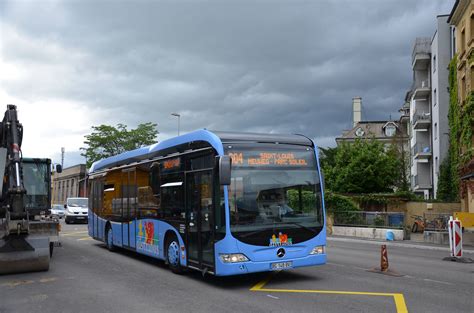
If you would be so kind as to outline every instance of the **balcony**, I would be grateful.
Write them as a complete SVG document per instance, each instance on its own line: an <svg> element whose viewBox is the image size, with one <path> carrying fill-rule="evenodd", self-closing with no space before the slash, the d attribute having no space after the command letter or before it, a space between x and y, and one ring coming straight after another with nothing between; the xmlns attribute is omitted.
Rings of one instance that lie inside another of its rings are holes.
<svg viewBox="0 0 474 313"><path fill-rule="evenodd" d="M413 99L418 100L424 100L429 98L431 91L431 89L429 85L427 79L412 85L413 95Z"/></svg>
<svg viewBox="0 0 474 313"><path fill-rule="evenodd" d="M425 176L415 175L414 178L414 188L413 186L414 191L418 191L422 190L431 189L432 187L432 185L430 181L429 180L429 175L428 178Z"/></svg>
<svg viewBox="0 0 474 313"><path fill-rule="evenodd" d="M412 53L412 70L424 70L429 68L431 56L430 54L431 50L431 38L416 38Z"/></svg>
<svg viewBox="0 0 474 313"><path fill-rule="evenodd" d="M422 112L419 113L415 111L415 114L414 114L412 123L415 130L428 129L430 128L431 120L431 118L430 113L426 113Z"/></svg>
<svg viewBox="0 0 474 313"><path fill-rule="evenodd" d="M431 148L429 144L428 143L424 144L422 143L418 143L413 147L412 148L412 156L413 154L415 160L422 160L426 162L430 157L431 159L432 153Z"/></svg>

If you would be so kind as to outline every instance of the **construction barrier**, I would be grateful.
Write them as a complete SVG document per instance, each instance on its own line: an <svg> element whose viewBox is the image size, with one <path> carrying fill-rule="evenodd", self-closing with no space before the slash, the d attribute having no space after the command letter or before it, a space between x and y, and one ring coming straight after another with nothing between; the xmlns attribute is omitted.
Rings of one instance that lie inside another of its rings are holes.
<svg viewBox="0 0 474 313"><path fill-rule="evenodd" d="M474 213L464 212L454 212L454 218L460 220L462 224L463 227L468 228L474 228Z"/></svg>
<svg viewBox="0 0 474 313"><path fill-rule="evenodd" d="M450 251L451 257L460 258L461 258L463 254L462 247L462 225L460 220L456 219L455 221L451 215L449 222L449 235Z"/></svg>

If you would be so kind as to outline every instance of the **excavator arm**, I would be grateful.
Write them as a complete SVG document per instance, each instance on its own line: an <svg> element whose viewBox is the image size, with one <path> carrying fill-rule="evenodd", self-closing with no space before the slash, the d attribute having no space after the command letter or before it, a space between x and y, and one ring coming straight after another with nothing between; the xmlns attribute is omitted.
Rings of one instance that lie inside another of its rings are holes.
<svg viewBox="0 0 474 313"><path fill-rule="evenodd" d="M23 126L18 120L16 105L8 105L3 119L0 123L0 177L4 177L0 181L0 274L6 274L22 272L48 270L52 251L53 243L50 238L58 236L59 225L58 221L36 219L39 209L28 210L25 200L29 192L24 185L23 176L24 164L21 153L21 148L23 133ZM50 168L43 172L45 177L38 177L45 184L50 181ZM42 187L50 194L50 185ZM45 164L50 167L50 160L44 159Z"/></svg>

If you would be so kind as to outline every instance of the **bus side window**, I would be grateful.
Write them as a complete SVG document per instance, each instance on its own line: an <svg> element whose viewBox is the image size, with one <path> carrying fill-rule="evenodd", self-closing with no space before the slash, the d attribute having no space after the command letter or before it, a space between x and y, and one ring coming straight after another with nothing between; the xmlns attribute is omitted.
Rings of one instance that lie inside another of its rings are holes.
<svg viewBox="0 0 474 313"><path fill-rule="evenodd" d="M160 180L161 198L161 208L163 213L163 217L172 220L185 220L184 193L184 173L176 173L174 174L162 175Z"/></svg>

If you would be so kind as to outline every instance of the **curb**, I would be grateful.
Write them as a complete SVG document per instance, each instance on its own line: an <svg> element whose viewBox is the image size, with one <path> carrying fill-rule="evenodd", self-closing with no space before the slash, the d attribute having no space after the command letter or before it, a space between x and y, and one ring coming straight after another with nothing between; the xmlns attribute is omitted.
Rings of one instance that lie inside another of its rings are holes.
<svg viewBox="0 0 474 313"><path fill-rule="evenodd" d="M407 243L387 241L369 240L357 239L353 238L341 237L328 236L327 239L328 242L334 241L343 242L351 242L371 244L375 245L386 244L387 246L400 247L417 249L430 250L449 252L449 246L443 247L445 246L434 246L415 243ZM474 250L468 249L463 249L463 253L474 254Z"/></svg>

